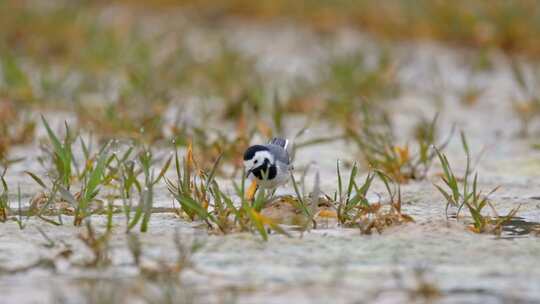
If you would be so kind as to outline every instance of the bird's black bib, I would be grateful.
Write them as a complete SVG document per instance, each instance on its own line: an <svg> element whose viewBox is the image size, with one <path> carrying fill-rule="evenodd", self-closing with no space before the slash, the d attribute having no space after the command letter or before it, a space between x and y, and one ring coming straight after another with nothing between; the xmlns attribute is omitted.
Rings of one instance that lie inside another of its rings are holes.
<svg viewBox="0 0 540 304"><path fill-rule="evenodd" d="M277 174L277 168L275 164L270 165L268 159L266 159L263 165L260 166L254 169L252 172L258 179L263 180L265 176L267 180L271 180L275 178Z"/></svg>

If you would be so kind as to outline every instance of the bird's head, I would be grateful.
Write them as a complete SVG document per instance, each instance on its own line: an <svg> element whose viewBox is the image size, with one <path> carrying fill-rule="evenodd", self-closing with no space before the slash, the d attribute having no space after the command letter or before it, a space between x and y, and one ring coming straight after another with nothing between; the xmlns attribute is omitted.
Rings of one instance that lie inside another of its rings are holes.
<svg viewBox="0 0 540 304"><path fill-rule="evenodd" d="M270 165L274 165L274 156L272 155L267 147L260 145L255 145L250 147L245 151L244 156L244 165L247 171L247 178L251 173L255 173L258 171L266 171Z"/></svg>

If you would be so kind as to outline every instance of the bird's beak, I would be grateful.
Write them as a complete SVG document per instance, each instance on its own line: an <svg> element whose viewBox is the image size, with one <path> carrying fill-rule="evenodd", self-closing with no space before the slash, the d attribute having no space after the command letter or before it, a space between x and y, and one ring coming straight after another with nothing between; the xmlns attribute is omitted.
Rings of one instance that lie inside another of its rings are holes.
<svg viewBox="0 0 540 304"><path fill-rule="evenodd" d="M246 178L249 178L249 175L252 174L253 168L252 168L248 170L246 174Z"/></svg>

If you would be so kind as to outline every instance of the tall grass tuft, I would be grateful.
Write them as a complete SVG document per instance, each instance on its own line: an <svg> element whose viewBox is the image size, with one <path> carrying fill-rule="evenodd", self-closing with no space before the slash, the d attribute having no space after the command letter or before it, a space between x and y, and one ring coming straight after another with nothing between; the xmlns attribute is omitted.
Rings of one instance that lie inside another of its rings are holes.
<svg viewBox="0 0 540 304"><path fill-rule="evenodd" d="M437 149L435 149L443 170L443 175L441 179L445 185L434 185L446 200L446 205L445 212L448 219L448 209L451 205L457 208L456 218L459 219L460 212L464 208L468 210L473 222L470 230L477 233L491 233L500 234L502 230L502 226L518 213L519 207L514 208L505 216L500 217L489 199L491 194L498 190L498 186L486 194L478 190L478 172L472 175L471 158L469 147L465 134L460 132L462 147L466 155L466 167L463 177L457 177L453 171L447 158L444 154ZM483 209L488 206L491 208L495 216L487 216L482 214Z"/></svg>

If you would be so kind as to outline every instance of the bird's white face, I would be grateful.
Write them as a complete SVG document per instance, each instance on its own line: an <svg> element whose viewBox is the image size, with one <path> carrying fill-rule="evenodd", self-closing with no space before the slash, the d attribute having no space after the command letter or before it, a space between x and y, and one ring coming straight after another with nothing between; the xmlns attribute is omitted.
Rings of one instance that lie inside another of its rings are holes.
<svg viewBox="0 0 540 304"><path fill-rule="evenodd" d="M266 151L259 151L254 154L253 158L244 161L244 165L245 167L248 171L253 170L263 165L267 159L270 164L274 164L274 158L272 154L270 152Z"/></svg>

